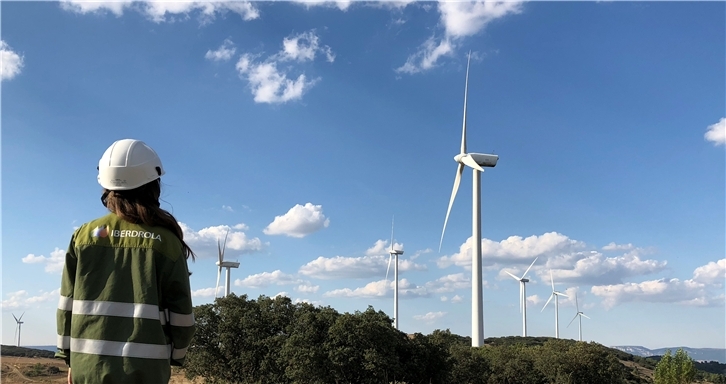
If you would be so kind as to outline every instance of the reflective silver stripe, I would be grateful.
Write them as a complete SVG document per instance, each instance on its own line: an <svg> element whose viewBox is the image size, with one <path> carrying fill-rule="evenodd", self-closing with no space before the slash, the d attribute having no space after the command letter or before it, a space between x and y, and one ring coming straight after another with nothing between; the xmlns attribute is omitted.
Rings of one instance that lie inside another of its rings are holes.
<svg viewBox="0 0 726 384"><path fill-rule="evenodd" d="M73 314L112 316L138 318L159 319L159 308L155 305L145 304L127 303L104 301L94 301L74 300L72 308Z"/></svg>
<svg viewBox="0 0 726 384"><path fill-rule="evenodd" d="M142 358L153 359L169 359L171 349L171 345L164 345L124 342L115 342L109 341L73 338L70 342L70 348L72 352L99 355Z"/></svg>
<svg viewBox="0 0 726 384"><path fill-rule="evenodd" d="M174 348L172 351L171 358L174 359L179 359L183 358L186 354L187 350L187 348L179 349Z"/></svg>
<svg viewBox="0 0 726 384"><path fill-rule="evenodd" d="M179 314L174 312L170 312L170 324L173 326L186 327L193 326L195 322L193 313L191 314Z"/></svg>
<svg viewBox="0 0 726 384"><path fill-rule="evenodd" d="M71 338L68 336L64 336L58 335L57 338L57 347L60 349L65 350L70 349L70 344Z"/></svg>
<svg viewBox="0 0 726 384"><path fill-rule="evenodd" d="M72 310L73 302L74 302L73 298L68 297L64 296L60 296L59 300L58 309L67 311L71 311Z"/></svg>
<svg viewBox="0 0 726 384"><path fill-rule="evenodd" d="M166 319L166 315L164 311L159 311L159 319L161 323L161 325L165 325L167 323Z"/></svg>

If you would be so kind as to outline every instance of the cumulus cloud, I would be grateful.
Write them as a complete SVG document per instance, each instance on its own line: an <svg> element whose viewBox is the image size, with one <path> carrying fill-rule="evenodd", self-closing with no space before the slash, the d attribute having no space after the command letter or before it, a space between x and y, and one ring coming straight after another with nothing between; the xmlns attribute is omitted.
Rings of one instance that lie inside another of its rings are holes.
<svg viewBox="0 0 726 384"><path fill-rule="evenodd" d="M412 74L425 71L435 67L441 57L452 55L457 47L457 43L464 38L475 35L485 28L492 21L510 14L520 13L522 2L518 1L492 1L488 2L478 1L441 1L437 4L440 15L440 23L443 28L443 35L439 37L435 34L424 42L415 53L409 56L405 64L395 71Z"/></svg>
<svg viewBox="0 0 726 384"><path fill-rule="evenodd" d="M21 259L23 263L32 264L42 264L45 266L44 270L49 273L59 274L63 271L65 260L66 251L60 249L56 247L54 251L51 252L49 257L41 255L37 256L33 254L29 254Z"/></svg>
<svg viewBox="0 0 726 384"><path fill-rule="evenodd" d="M634 247L631 243L625 244L617 244L614 242L612 242L602 248L602 250L606 251L610 251L629 250L634 249Z"/></svg>
<svg viewBox="0 0 726 384"><path fill-rule="evenodd" d="M462 273L458 273L456 274L452 274L441 277L433 281L426 283L425 286L429 292L436 293L440 293L453 292L460 289L471 288L471 281ZM485 281L483 285L487 285Z"/></svg>
<svg viewBox="0 0 726 384"><path fill-rule="evenodd" d="M348 288L338 289L326 292L322 295L325 297L370 298L393 297L394 282L383 280L367 283L364 287L352 289ZM399 280L399 297L404 298L425 297L430 296L425 287L416 285L405 279Z"/></svg>
<svg viewBox="0 0 726 384"><path fill-rule="evenodd" d="M535 295L528 296L526 300L528 305L533 305L535 306L539 304L543 301L539 296L535 294Z"/></svg>
<svg viewBox="0 0 726 384"><path fill-rule="evenodd" d="M423 321L427 323L433 323L447 314L447 312L444 312L441 311L437 312L429 312L423 315L414 315L413 317L414 319Z"/></svg>
<svg viewBox="0 0 726 384"><path fill-rule="evenodd" d="M722 118L716 123L708 126L707 131L704 136L706 140L713 142L715 146L722 145L726 145L726 118Z"/></svg>
<svg viewBox="0 0 726 384"><path fill-rule="evenodd" d="M379 255L381 254L358 257L349 257L337 256L330 258L320 257L300 267L299 273L306 276L321 279L365 278L385 276L388 264L388 255ZM399 272L418 270L427 270L426 265L421 265L407 259L399 259Z"/></svg>
<svg viewBox="0 0 726 384"><path fill-rule="evenodd" d="M451 303L459 303L463 301L463 297L459 296L460 295L455 295L455 296L451 298Z"/></svg>
<svg viewBox="0 0 726 384"><path fill-rule="evenodd" d="M217 257L217 244L223 242L227 235L226 250L236 251L240 253L252 253L262 250L263 244L259 238L248 238L246 234L242 231L247 229L247 226L243 224L238 224L232 227L225 225L212 226L196 231L185 224L180 222L179 224L183 231L184 239L191 248L200 256L210 256Z"/></svg>
<svg viewBox="0 0 726 384"><path fill-rule="evenodd" d="M524 238L517 236L511 236L499 242L488 239L482 239L482 257L483 265L493 265L498 262L531 263L532 258L571 252L584 247L584 243L574 240L556 232L551 232L538 236L534 235ZM471 237L460 246L459 252L452 255L439 258L437 264L441 269L453 265L471 269Z"/></svg>
<svg viewBox="0 0 726 384"><path fill-rule="evenodd" d="M20 73L23 66L24 58L12 50L10 46L4 41L0 40L0 80L8 80L13 78Z"/></svg>
<svg viewBox="0 0 726 384"><path fill-rule="evenodd" d="M329 226L330 221L323 213L322 205L314 205L310 203L303 205L297 204L289 210L286 214L276 217L263 231L267 235L285 235L290 237L301 238L320 230Z"/></svg>
<svg viewBox="0 0 726 384"><path fill-rule="evenodd" d="M319 39L314 30L299 34L288 37L283 40L283 46L281 51L262 60L258 60L260 56L246 53L241 56L236 64L236 68L241 78L246 80L254 97L254 101L258 103L282 103L301 99L305 92L317 83L320 78L310 79L303 73L294 78L284 69L280 69L280 65L290 61L303 62L313 60L318 53L325 56L327 61L332 63L335 58L330 46L320 46ZM290 68L289 64L284 68Z"/></svg>
<svg viewBox="0 0 726 384"><path fill-rule="evenodd" d="M389 255L390 248L388 240L382 240L378 239L373 246L366 250L366 255L370 256L379 255ZM404 250L403 244L397 243L394 242L393 249L396 250Z"/></svg>
<svg viewBox="0 0 726 384"><path fill-rule="evenodd" d="M1 305L3 311L22 310L40 306L45 303L50 303L57 304L59 297L59 289L51 291L40 291L38 295L33 296L29 296L29 293L25 290L23 290L7 293L6 294L7 299L3 300Z"/></svg>
<svg viewBox="0 0 726 384"><path fill-rule="evenodd" d="M295 288L296 291L303 293L316 293L320 289L319 285L312 285L308 283L304 284L302 284Z"/></svg>
<svg viewBox="0 0 726 384"><path fill-rule="evenodd" d="M694 269L693 279L681 280L676 278L668 279L663 278L655 280L644 281L639 283L629 283L593 286L590 291L597 296L603 298L603 304L605 308L609 309L619 304L627 302L644 302L671 303L694 306L724 306L724 294L718 291L723 287L723 283L726 265L726 258L712 263Z"/></svg>
<svg viewBox="0 0 726 384"><path fill-rule="evenodd" d="M217 290L213 287L209 288L204 288L192 291L192 297L213 297L215 296L215 292L217 293L224 292L224 288L222 287L223 288Z"/></svg>
<svg viewBox="0 0 726 384"><path fill-rule="evenodd" d="M605 284L622 282L624 278L643 275L647 275L659 272L666 268L667 262L650 259L642 260L639 254L645 251L637 248L620 256L612 257L606 257L602 254L597 252L587 254L579 253L557 256L548 260L547 266L551 268L555 281L570 282L586 282L590 284ZM550 269L542 268L537 272L541 279L549 280ZM556 266L567 265L562 268L556 268Z"/></svg>
<svg viewBox="0 0 726 384"><path fill-rule="evenodd" d="M198 12L200 21L205 24L214 20L218 14L222 15L231 12L237 13L244 21L254 20L260 17L259 10L249 1L203 1L177 2L160 0L150 1L130 1L126 0L112 1L77 0L61 0L60 5L62 9L80 14L110 12L117 16L122 16L127 9L139 12L150 20L157 23L168 21L169 22L175 21L180 18L187 19L191 13Z"/></svg>
<svg viewBox="0 0 726 384"><path fill-rule="evenodd" d="M208 50L204 57L208 60L217 61L227 61L231 59L234 55L236 51L234 44L230 39L225 39L221 46L216 50ZM229 208L231 211L231 207L223 206Z"/></svg>
<svg viewBox="0 0 726 384"><path fill-rule="evenodd" d="M238 279L234 280L234 285L237 286L251 288L263 288L272 285L283 285L298 284L302 282L301 280L290 274L286 274L279 270L276 270L272 272L264 272L251 275L242 280Z"/></svg>
<svg viewBox="0 0 726 384"><path fill-rule="evenodd" d="M293 0L293 2L303 5L307 8L318 6L329 7L333 7L337 8L342 11L346 11L350 6L353 2L353 0L338 0L334 1L326 0Z"/></svg>

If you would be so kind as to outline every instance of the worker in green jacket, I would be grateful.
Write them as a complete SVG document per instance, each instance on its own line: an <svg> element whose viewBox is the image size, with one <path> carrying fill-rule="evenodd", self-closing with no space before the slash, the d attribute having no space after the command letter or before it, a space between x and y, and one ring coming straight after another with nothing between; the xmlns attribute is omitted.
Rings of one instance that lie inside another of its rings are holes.
<svg viewBox="0 0 726 384"><path fill-rule="evenodd" d="M98 181L103 188L101 199L109 214L80 226L73 235L65 257L57 316L58 350L56 357L64 359L69 366L68 382L74 384L103 384L107 383L150 384L169 383L172 365L182 365L195 330L187 260L195 255L183 240L183 232L176 220L170 213L160 208L160 178L165 172L155 151L141 141L126 139L114 142L103 154L98 167Z"/></svg>

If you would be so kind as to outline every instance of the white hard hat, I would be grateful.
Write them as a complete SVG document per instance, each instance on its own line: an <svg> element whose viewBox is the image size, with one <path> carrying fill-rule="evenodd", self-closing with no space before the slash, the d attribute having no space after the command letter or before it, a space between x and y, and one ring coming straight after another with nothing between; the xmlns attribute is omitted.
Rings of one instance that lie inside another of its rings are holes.
<svg viewBox="0 0 726 384"><path fill-rule="evenodd" d="M131 139L123 139L115 142L106 150L99 162L98 171L98 181L100 185L109 190L129 190L134 189L157 179L165 173L160 160L156 152L142 141Z"/></svg>

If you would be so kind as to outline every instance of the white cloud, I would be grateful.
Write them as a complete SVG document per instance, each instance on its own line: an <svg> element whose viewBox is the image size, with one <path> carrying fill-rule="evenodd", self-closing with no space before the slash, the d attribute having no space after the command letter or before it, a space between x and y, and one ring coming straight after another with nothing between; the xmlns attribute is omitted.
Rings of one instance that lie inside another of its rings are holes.
<svg viewBox="0 0 726 384"><path fill-rule="evenodd" d="M13 51L5 41L0 40L0 80L8 80L13 78L20 73L23 66L24 58Z"/></svg>
<svg viewBox="0 0 726 384"><path fill-rule="evenodd" d="M303 293L316 293L320 289L319 285L303 284L302 284L295 288L296 291Z"/></svg>
<svg viewBox="0 0 726 384"><path fill-rule="evenodd" d="M352 289L348 288L338 289L326 292L322 295L325 297L338 297L361 298L371 298L392 297L393 293L394 281L379 280L367 284L363 287ZM412 297L427 297L429 294L425 287L413 284L406 279L399 280L399 297L403 298Z"/></svg>
<svg viewBox="0 0 726 384"><path fill-rule="evenodd" d="M27 291L23 290L7 293L6 294L7 299L2 301L1 307L3 311L20 310L28 309L32 307L38 307L42 304L47 303L57 303L59 299L59 289L51 291L40 291L38 295L34 296L27 296L29 295Z"/></svg>
<svg viewBox="0 0 726 384"><path fill-rule="evenodd" d="M463 301L463 297L459 296L460 295L455 295L455 296L451 298L451 303L459 303Z"/></svg>
<svg viewBox="0 0 726 384"><path fill-rule="evenodd" d="M389 244L387 240L377 240L373 246L366 250L366 255L370 256L377 255L389 255L390 248ZM393 249L398 250L403 250L403 244L398 243L394 243Z"/></svg>
<svg viewBox="0 0 726 384"><path fill-rule="evenodd" d="M539 304L543 301L539 296L535 294L527 297L527 304L529 305L533 305L535 306Z"/></svg>
<svg viewBox="0 0 726 384"><path fill-rule="evenodd" d="M259 10L249 1L201 1L181 2L160 0L152 1L129 1L125 0L113 1L71 0L61 0L61 9L82 14L109 11L118 17L123 15L125 10L135 10L154 22L175 21L177 15L186 20L191 12L199 12L201 23L208 23L215 19L216 15L231 12L239 14L242 19L247 21L259 18Z"/></svg>
<svg viewBox="0 0 726 384"><path fill-rule="evenodd" d="M439 1L438 6L441 24L444 30L443 36L439 37L434 35L421 45L417 52L409 56L405 64L395 71L412 74L425 71L433 68L441 57L452 55L457 47L456 42L466 37L472 36L480 32L488 24L494 20L505 16L509 14L520 13L522 1L492 1L488 2L478 1Z"/></svg>
<svg viewBox="0 0 726 384"><path fill-rule="evenodd" d="M433 293L438 293L453 292L460 289L471 288L471 282L469 278L465 277L463 273L457 273L444 276L425 284L426 289ZM487 285L484 281L482 285Z"/></svg>
<svg viewBox="0 0 726 384"><path fill-rule="evenodd" d="M289 296L288 292L283 291L276 294L277 295L272 296L272 298L283 297L289 297Z"/></svg>
<svg viewBox="0 0 726 384"><path fill-rule="evenodd" d="M319 37L315 34L314 29L300 34L284 38L283 41L283 49L278 55L280 61L285 61L290 60L302 62L314 60L317 53L324 53L328 62L334 62L335 56L329 46L320 46L319 41Z"/></svg>
<svg viewBox="0 0 726 384"><path fill-rule="evenodd" d="M236 286L252 288L262 288L271 285L281 285L298 284L302 282L301 280L290 274L286 274L279 270L276 270L272 272L264 272L252 275L249 276L242 280L238 279L234 281L234 285Z"/></svg>
<svg viewBox="0 0 726 384"><path fill-rule="evenodd" d="M447 312L443 312L439 311L440 312L429 312L424 315L414 315L413 317L414 319L423 321L427 323L432 323L441 318L447 314Z"/></svg>
<svg viewBox="0 0 726 384"><path fill-rule="evenodd" d="M320 257L300 267L299 273L303 275L315 278L322 279L361 278L380 277L384 277L388 266L388 255L379 255L381 254L358 257L349 257L337 256L330 258ZM399 272L418 270L427 270L426 265L421 265L407 259L399 259Z"/></svg>
<svg viewBox="0 0 726 384"><path fill-rule="evenodd" d="M49 257L43 256L44 255L37 256L33 254L29 254L22 258L23 263L32 264L44 264L46 272L55 274L59 274L63 271L65 260L66 251L60 249L56 247L54 251L51 252Z"/></svg>
<svg viewBox="0 0 726 384"><path fill-rule="evenodd" d="M726 258L716 262L711 262L694 270L693 279L681 280L676 278L651 280L638 283L630 283L593 286L590 291L597 296L603 297L603 305L608 309L625 302L643 302L674 303L693 306L724 306L724 296L722 290L726 265Z"/></svg>
<svg viewBox="0 0 726 384"><path fill-rule="evenodd" d="M443 302L445 302L449 300L447 296L441 296L440 299Z"/></svg>
<svg viewBox="0 0 726 384"><path fill-rule="evenodd" d="M223 205L222 204L222 209L229 212L234 212L233 208L231 206Z"/></svg>
<svg viewBox="0 0 726 384"><path fill-rule="evenodd" d="M236 64L236 68L240 76L247 81L257 103L284 103L289 101L301 99L304 93L318 82L319 78L309 80L304 73L298 75L296 79L289 78L288 73L278 68L279 64L289 61L305 62L313 60L317 53L324 54L327 61L333 63L335 56L330 47L320 45L318 37L312 29L311 31L288 37L283 40L283 46L281 51L261 61L257 60L260 55L254 55L247 53L242 55Z"/></svg>
<svg viewBox="0 0 726 384"><path fill-rule="evenodd" d="M218 241L222 243L227 235L226 250L237 251L241 253L250 253L262 250L263 244L259 238L250 238L240 229L248 229L244 224L238 224L233 227L225 225L212 226L196 231L185 224L180 222L179 224L183 231L185 242L200 256L210 256L217 257L217 245ZM228 259L227 253L224 259Z"/></svg>
<svg viewBox="0 0 726 384"><path fill-rule="evenodd" d="M723 286L726 275L726 259L722 259L715 262L710 262L707 264L694 269L693 280L700 283L719 287Z"/></svg>
<svg viewBox="0 0 726 384"><path fill-rule="evenodd" d="M644 251L637 248L620 256L614 257L606 257L602 254L597 252L588 254L577 253L552 257L547 264L548 269L540 268L537 273L543 281L550 280L550 267L555 281L570 282L587 282L591 284L605 284L622 282L623 278L642 275L647 275L662 271L667 265L667 261L659 261L650 259L642 260L639 254ZM562 268L557 268L553 266L567 264Z"/></svg>
<svg viewBox="0 0 726 384"><path fill-rule="evenodd" d="M322 205L314 205L307 202L304 206L297 204L293 207L285 214L281 216L276 216L274 220L262 231L269 235L285 235L290 237L301 238L313 233L321 229L329 226L330 221L323 213Z"/></svg>
<svg viewBox="0 0 726 384"><path fill-rule="evenodd" d="M630 250L634 248L633 244L630 243L626 244L617 244L614 242L612 242L602 248L602 250L607 251L628 250Z"/></svg>
<svg viewBox="0 0 726 384"><path fill-rule="evenodd" d="M424 254L432 253L434 251L430 248L425 248L427 249L415 251L414 254L409 257L410 260L414 260ZM401 243L401 247L403 246Z"/></svg>
<svg viewBox="0 0 726 384"><path fill-rule="evenodd" d="M323 0L293 0L293 2L303 5L309 8L316 6L335 7L342 11L346 11L350 6L353 2L353 0L339 0L335 1Z"/></svg>
<svg viewBox="0 0 726 384"><path fill-rule="evenodd" d="M307 299L296 298L292 300L293 305L294 304L305 303L310 304L314 306L320 306L323 304L322 301L311 300Z"/></svg>
<svg viewBox="0 0 726 384"><path fill-rule="evenodd" d="M714 145L726 145L726 118L722 118L716 123L708 126L707 131L704 136L706 140L710 141L714 143Z"/></svg>
<svg viewBox="0 0 726 384"><path fill-rule="evenodd" d="M236 49L233 42L229 39L225 39L221 46L216 50L208 50L205 56L206 59L214 61L227 61L231 59L235 53ZM222 207L227 207L226 205Z"/></svg>
<svg viewBox="0 0 726 384"><path fill-rule="evenodd" d="M498 262L531 263L532 258L571 252L584 247L583 243L569 238L556 232L551 232L538 236L534 235L524 238L517 236L511 236L500 242L496 242L489 239L482 239L482 260L485 265L493 265ZM460 246L459 252L449 256L443 256L436 262L441 269L453 265L470 269L471 263L471 237Z"/></svg>
<svg viewBox="0 0 726 384"><path fill-rule="evenodd" d="M243 230L248 230L249 228L246 224L242 223L240 223L235 225L231 228L238 230L245 231Z"/></svg>
<svg viewBox="0 0 726 384"><path fill-rule="evenodd" d="M224 287L221 287L221 288L217 290L213 287L211 288L204 288L192 291L192 297L214 297L216 292L217 294L222 293L222 295L224 291Z"/></svg>

